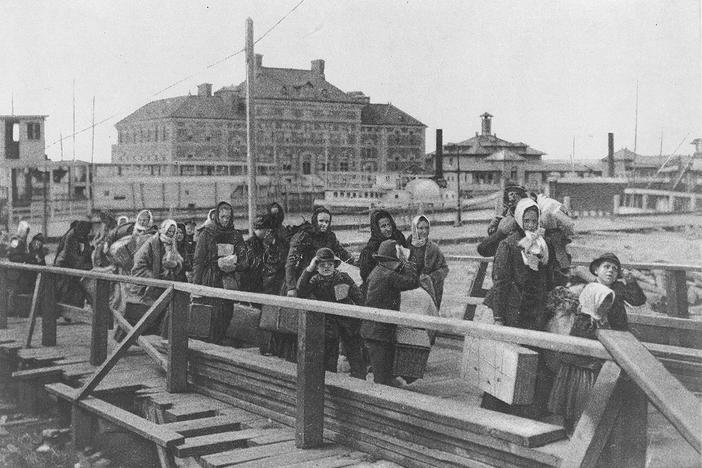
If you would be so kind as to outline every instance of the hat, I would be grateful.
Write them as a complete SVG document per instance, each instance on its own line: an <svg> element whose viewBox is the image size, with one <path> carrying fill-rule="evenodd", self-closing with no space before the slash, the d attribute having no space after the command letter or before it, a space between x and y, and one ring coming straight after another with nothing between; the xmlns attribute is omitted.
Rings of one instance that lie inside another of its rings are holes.
<svg viewBox="0 0 702 468"><path fill-rule="evenodd" d="M373 254L373 258L379 261L397 261L397 243L394 239L390 239L383 241L380 245L377 253Z"/></svg>
<svg viewBox="0 0 702 468"><path fill-rule="evenodd" d="M258 214L255 218L252 224L252 228L255 229L269 229L270 225L269 220L267 216L262 214Z"/></svg>
<svg viewBox="0 0 702 468"><path fill-rule="evenodd" d="M333 251L330 248L324 247L317 250L317 251L315 256L319 262L326 261L334 261L336 268L341 264L341 260L336 257Z"/></svg>
<svg viewBox="0 0 702 468"><path fill-rule="evenodd" d="M596 275L596 271L600 264L606 261L610 262L614 264L618 267L619 272L618 272L621 277L621 262L615 254L609 252L603 254L599 257L595 259L590 263L589 267L589 271L594 275Z"/></svg>
<svg viewBox="0 0 702 468"><path fill-rule="evenodd" d="M45 239L42 233L37 233L31 240L31 242L34 242L35 240L44 243Z"/></svg>

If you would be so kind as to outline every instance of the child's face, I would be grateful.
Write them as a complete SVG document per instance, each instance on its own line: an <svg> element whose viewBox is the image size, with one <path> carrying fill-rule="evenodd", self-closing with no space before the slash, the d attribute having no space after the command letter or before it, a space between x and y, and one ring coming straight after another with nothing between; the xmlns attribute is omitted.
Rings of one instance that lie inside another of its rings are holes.
<svg viewBox="0 0 702 468"><path fill-rule="evenodd" d="M608 261L605 261L600 264L596 270L596 274L598 281L606 286L611 286L615 282L617 278L619 273L619 269L616 264Z"/></svg>
<svg viewBox="0 0 702 468"><path fill-rule="evenodd" d="M185 236L185 234L183 230L179 228L176 235L176 239L178 242L182 242Z"/></svg>
<svg viewBox="0 0 702 468"><path fill-rule="evenodd" d="M320 261L317 265L317 270L320 275L324 276L328 276L332 275L335 269L335 263L334 261L330 261L326 260L328 261Z"/></svg>

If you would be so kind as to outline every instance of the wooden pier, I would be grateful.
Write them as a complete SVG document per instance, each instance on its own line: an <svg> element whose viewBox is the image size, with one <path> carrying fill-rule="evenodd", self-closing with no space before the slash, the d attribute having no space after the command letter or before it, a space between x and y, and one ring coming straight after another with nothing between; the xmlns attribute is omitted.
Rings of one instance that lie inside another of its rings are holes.
<svg viewBox="0 0 702 468"><path fill-rule="evenodd" d="M697 455L702 448L702 405L671 373L660 353L694 355L696 349L641 343L629 333L604 331L596 341L459 320L412 315L348 305L337 305L295 298L237 292L186 284L56 268L0 263L0 290L6 287L5 273L10 269L41 271L42 276L35 290L29 319L7 318L6 294L0 301L0 367L0 381L20 387L24 405L29 411L44 408L47 394L57 399L72 422L75 448L94 443L99 421L108 421L156 448L160 466L176 466L180 459L193 458L203 466L349 466L373 463L396 463L403 466L591 466L604 462L612 466L642 466L646 465L648 424L654 414L664 416ZM467 336L486 338L606 360L582 419L569 439L559 423L532 420L478 408L478 390L458 377L459 347L455 338ZM442 334L432 353L426 377L404 388L386 387L323 371L321 332L324 313L435 330ZM298 363L258 355L257 349L235 349L189 340L185 334L190 295L300 309ZM54 301L51 283L59 274L96 279L97 291L86 323L57 326L57 311L66 308ZM107 305L109 282L122 281L162 288L163 294L133 328L114 319ZM171 317L168 340L141 334L168 309ZM119 343L113 343L107 330L112 326L125 326L128 335ZM144 353L129 348L137 344Z"/></svg>

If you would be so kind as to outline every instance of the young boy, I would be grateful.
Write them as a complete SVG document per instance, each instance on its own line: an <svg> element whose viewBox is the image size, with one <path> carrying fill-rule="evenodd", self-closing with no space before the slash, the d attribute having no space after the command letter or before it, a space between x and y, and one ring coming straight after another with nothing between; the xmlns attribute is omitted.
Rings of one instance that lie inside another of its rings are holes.
<svg viewBox="0 0 702 468"><path fill-rule="evenodd" d="M308 297L312 296L316 299L322 301L360 305L362 302L360 290L349 275L336 269L341 261L337 259L331 249L326 247L318 250L308 266L302 273L298 281L297 288L299 297ZM339 354L339 339L344 344L351 369L351 376L364 380L366 374L361 352L360 321L350 318L325 315L325 369L336 373Z"/></svg>

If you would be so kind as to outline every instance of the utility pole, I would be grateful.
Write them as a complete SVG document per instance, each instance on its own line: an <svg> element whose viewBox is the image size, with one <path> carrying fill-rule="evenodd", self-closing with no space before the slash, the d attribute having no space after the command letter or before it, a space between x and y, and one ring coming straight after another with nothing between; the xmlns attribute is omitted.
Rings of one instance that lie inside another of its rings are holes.
<svg viewBox="0 0 702 468"><path fill-rule="evenodd" d="M48 232L48 216L49 218L48 202L49 194L48 194L51 172L51 168L45 167L46 172L42 171L41 174L42 174L43 204L43 234L48 242L49 233Z"/></svg>
<svg viewBox="0 0 702 468"><path fill-rule="evenodd" d="M75 78L73 81L73 92L72 115L72 122L73 130L72 134L73 152L73 161L77 160L76 159L76 150L75 146L76 140L76 122L75 99Z"/></svg>
<svg viewBox="0 0 702 468"><path fill-rule="evenodd" d="M256 176L257 170L255 154L255 134L256 128L255 124L254 103L254 88L255 70L253 32L253 22L251 18L247 18L246 23L246 59L247 71L246 92L247 114L247 153L248 175L248 204L249 234L253 236L253 221L255 217L256 209Z"/></svg>
<svg viewBox="0 0 702 468"><path fill-rule="evenodd" d="M275 137L275 133L272 133L273 147L273 159L274 167L275 189L275 201L278 202L279 196L279 181L280 183L279 175L279 171L277 153L277 143Z"/></svg>
<svg viewBox="0 0 702 468"><path fill-rule="evenodd" d="M328 176L329 154L329 136L328 132L325 136L325 140L324 144L325 144L324 150L325 154L325 191L328 190Z"/></svg>
<svg viewBox="0 0 702 468"><path fill-rule="evenodd" d="M94 162L94 139L95 117L95 96L93 96L92 103L92 112L91 139L91 160L90 158L91 166Z"/></svg>

